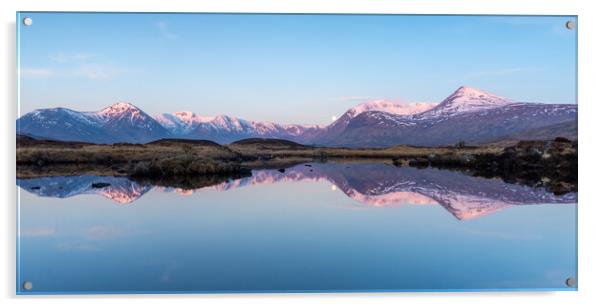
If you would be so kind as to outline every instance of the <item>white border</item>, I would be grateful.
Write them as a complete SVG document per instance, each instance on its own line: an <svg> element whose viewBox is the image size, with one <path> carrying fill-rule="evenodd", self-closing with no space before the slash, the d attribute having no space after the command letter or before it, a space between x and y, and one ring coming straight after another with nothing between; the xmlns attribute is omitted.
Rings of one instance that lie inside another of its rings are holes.
<svg viewBox="0 0 602 307"><path fill-rule="evenodd" d="M42 303L46 306L104 306L110 301L120 304L143 303L149 307L175 303L182 306L203 305L228 306L232 305L269 306L337 305L346 306L370 305L397 306L404 304L411 306L539 306L586 306L596 301L601 301L600 278L601 246L599 238L602 222L601 207L595 193L598 188L600 149L601 114L600 61L602 51L600 47L601 12L595 9L597 2L548 0L487 0L412 0L301 0L297 1L259 0L254 1L236 0L210 1L159 0L137 1L115 0L95 0L75 2L66 0L32 0L26 1L2 0L0 14L2 21L2 71L0 75L2 100L2 138L0 187L4 200L1 205L3 210L1 258L2 262L1 292L4 306L27 306ZM231 12L368 13L436 14L532 14L579 15L579 110L580 176L579 227L579 292L538 293L421 293L351 294L250 294L226 295L141 295L23 297L15 297L15 217L16 213L15 162L15 120L17 112L16 100L15 17L17 11L90 11Z"/></svg>

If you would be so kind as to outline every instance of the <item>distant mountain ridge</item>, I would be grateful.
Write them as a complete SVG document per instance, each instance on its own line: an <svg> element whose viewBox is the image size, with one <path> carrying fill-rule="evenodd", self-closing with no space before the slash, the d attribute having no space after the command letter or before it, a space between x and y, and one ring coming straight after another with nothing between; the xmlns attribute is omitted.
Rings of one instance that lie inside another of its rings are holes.
<svg viewBox="0 0 602 307"><path fill-rule="evenodd" d="M577 122L577 107L573 105L516 103L485 110L459 113L452 116L430 117L423 117L419 115L412 117L395 116L384 112L370 112L362 113L351 121L346 129L327 145L329 146L374 147L383 147L401 144L420 146L430 146L451 145L460 141L470 144L484 143L520 134L522 132L535 129L546 130L562 123ZM530 139L528 135L522 134L526 139Z"/></svg>
<svg viewBox="0 0 602 307"><path fill-rule="evenodd" d="M41 109L28 113L17 120L17 132L62 141L77 141L95 143L116 143L120 142L143 143L171 136L170 132L149 115L133 105L128 103L116 103L97 112L80 112L64 108Z"/></svg>
<svg viewBox="0 0 602 307"><path fill-rule="evenodd" d="M453 144L459 141L475 144L499 140L506 137L527 136L529 131L536 131L539 138L559 132L559 126L577 122L577 105L565 104L548 104L517 102L478 89L462 86L438 104L428 103L412 103L404 104L386 100L378 100L358 105L348 110L328 126L285 124L247 120L226 115L220 115L211 117L201 116L189 111L162 114L151 116L130 103L120 102L96 112L81 112L64 108L39 109L24 115L17 120L17 133L57 140L99 143L145 143L165 138L208 140L223 144L249 138L275 138L288 140L308 145L359 147L382 147L396 145L436 146Z"/></svg>

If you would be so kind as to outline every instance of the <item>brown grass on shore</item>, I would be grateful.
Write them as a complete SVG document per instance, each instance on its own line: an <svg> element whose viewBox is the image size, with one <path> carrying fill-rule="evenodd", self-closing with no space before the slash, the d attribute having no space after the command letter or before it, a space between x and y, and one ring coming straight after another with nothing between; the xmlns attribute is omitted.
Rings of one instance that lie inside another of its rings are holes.
<svg viewBox="0 0 602 307"><path fill-rule="evenodd" d="M385 148L339 148L313 147L294 149L289 148L285 146L241 145L232 144L227 146L231 150L240 154L243 160L256 158L267 160L279 157L292 157L316 159L327 159L331 158L346 159L363 159L367 158L374 159L411 158L425 156L432 154L469 154L492 153L498 153L502 151L504 147L465 147L461 148L455 147L424 147L402 146L396 146Z"/></svg>
<svg viewBox="0 0 602 307"><path fill-rule="evenodd" d="M48 164L58 163L95 164L108 165L112 164L171 159L177 157L198 157L203 159L226 160L237 160L238 154L231 151L225 147L206 146L202 145L197 146L189 144L171 145L140 145L122 144L120 145L86 145L78 147L34 146L17 147L17 164L37 164L41 166Z"/></svg>
<svg viewBox="0 0 602 307"><path fill-rule="evenodd" d="M331 148L306 146L277 140L244 142L224 146L208 141L162 140L142 145L136 144L122 144L106 145L65 142L63 147L58 141L46 142L29 141L17 144L17 160L18 170L23 169L26 175L30 175L37 169L58 169L62 174L67 171L66 165L76 166L73 170L81 168L96 168L106 172L113 172L135 176L169 176L185 174L209 174L238 173L248 168L263 168L278 167L318 160L355 160L376 159L389 160L393 159L402 160L431 155L458 154L497 153L503 149L495 147L428 147L397 146L386 148Z"/></svg>

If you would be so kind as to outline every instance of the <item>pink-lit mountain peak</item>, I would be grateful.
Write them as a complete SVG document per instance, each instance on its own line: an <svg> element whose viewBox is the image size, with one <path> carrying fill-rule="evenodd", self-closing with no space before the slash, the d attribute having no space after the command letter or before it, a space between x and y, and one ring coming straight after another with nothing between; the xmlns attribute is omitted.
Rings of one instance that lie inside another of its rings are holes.
<svg viewBox="0 0 602 307"><path fill-rule="evenodd" d="M360 104L348 110L347 113L353 117L360 114L364 112L373 111L379 111L399 115L411 115L420 113L428 110L436 106L436 104L427 102L421 102L403 103L396 101L384 99L379 99Z"/></svg>
<svg viewBox="0 0 602 307"><path fill-rule="evenodd" d="M116 103L115 103L110 106L103 109L98 112L99 115L115 115L127 113L134 113L134 112L138 113L142 111L139 108L132 104L128 102L118 102Z"/></svg>
<svg viewBox="0 0 602 307"><path fill-rule="evenodd" d="M172 113L165 113L154 116L154 119L165 128L172 132L178 134L183 134L188 133L197 127L199 124L211 122L216 117L202 116L196 114L196 113L189 111L179 111Z"/></svg>
<svg viewBox="0 0 602 307"><path fill-rule="evenodd" d="M184 123L190 124L202 122L208 122L214 119L215 117L197 115L196 113L189 111L179 111L172 114Z"/></svg>
<svg viewBox="0 0 602 307"><path fill-rule="evenodd" d="M461 86L434 108L421 114L421 116L449 116L462 113L485 110L505 106L514 103L514 101L476 88L465 86Z"/></svg>
<svg viewBox="0 0 602 307"><path fill-rule="evenodd" d="M450 95L456 103L462 102L466 102L472 100L479 100L485 103L494 104L507 104L513 102L512 100L475 88L466 86L460 86L455 92Z"/></svg>
<svg viewBox="0 0 602 307"><path fill-rule="evenodd" d="M133 135L136 135L136 142L144 142L145 139L152 139L156 137L150 136L156 131L160 135L164 135L167 131L149 115L139 108L132 104L127 102L118 102L95 113L90 114L92 117L97 119L101 126L112 132L109 133L121 133Z"/></svg>

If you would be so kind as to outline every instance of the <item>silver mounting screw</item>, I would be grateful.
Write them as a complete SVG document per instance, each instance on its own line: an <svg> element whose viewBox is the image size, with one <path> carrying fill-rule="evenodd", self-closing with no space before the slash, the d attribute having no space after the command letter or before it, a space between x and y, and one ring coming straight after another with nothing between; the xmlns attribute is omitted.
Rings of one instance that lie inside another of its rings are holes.
<svg viewBox="0 0 602 307"><path fill-rule="evenodd" d="M34 287L33 286L32 282L28 281L25 281L22 286L24 290L30 290Z"/></svg>
<svg viewBox="0 0 602 307"><path fill-rule="evenodd" d="M25 17L23 20L23 24L26 26L30 26L34 23L33 22L32 18L28 17Z"/></svg>
<svg viewBox="0 0 602 307"><path fill-rule="evenodd" d="M572 30L575 26L574 22L572 21L568 21L565 23L565 27L570 30Z"/></svg>

